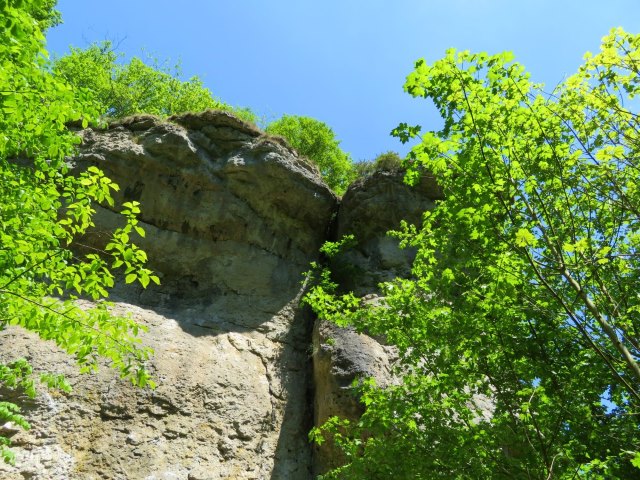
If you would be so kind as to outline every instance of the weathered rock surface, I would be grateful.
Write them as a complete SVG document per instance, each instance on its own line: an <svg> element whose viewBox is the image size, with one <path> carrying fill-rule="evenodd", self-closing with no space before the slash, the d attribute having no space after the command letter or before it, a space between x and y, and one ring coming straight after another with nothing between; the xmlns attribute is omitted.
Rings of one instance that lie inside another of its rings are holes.
<svg viewBox="0 0 640 480"><path fill-rule="evenodd" d="M314 412L314 425L318 426L323 424L330 418L334 416L356 421L365 410L353 387L353 382L363 378L373 378L379 386L386 387L392 380L391 368L394 356L392 348L386 347L367 335L358 333L352 329L339 327L329 322L317 319L315 323L312 340L313 346ZM344 463L344 458L329 439L320 446L314 446L313 471L316 476Z"/></svg>
<svg viewBox="0 0 640 480"><path fill-rule="evenodd" d="M358 180L349 187L341 201L335 227L335 236L337 240L347 235L355 235L356 245L340 254L333 263L332 267L342 288L363 295L376 291L379 283L390 280L396 276L408 276L415 253L412 249L399 249L397 240L386 233L391 230L399 229L402 220L415 225L420 225L423 212L434 208L434 202L443 198L443 194L432 176L424 175L416 186L411 187L403 182L403 172L386 172L382 171Z"/></svg>
<svg viewBox="0 0 640 480"><path fill-rule="evenodd" d="M134 389L105 368L96 376L79 376L66 356L16 329L2 332L3 357L27 355L39 369L64 369L75 389L70 396L39 395L28 414L34 429L16 438L17 468L2 467L0 477L10 479L259 479L274 478L309 479L311 454L307 436L312 420L310 341L312 322L299 307L302 275L325 239L337 201L313 168L284 145L225 113L207 112L197 115L183 115L165 123L148 116L129 118L103 131L83 131L84 143L77 161L80 167L96 164L121 186L121 200L139 200L147 238L136 241L148 252L151 267L162 276L162 285L145 291L122 287L116 294L117 310L130 312L150 328L143 341L156 350L151 367L160 385L154 392ZM118 216L106 209L97 213L98 230L83 240L90 245L102 245L107 231L119 222Z"/></svg>
<svg viewBox="0 0 640 480"><path fill-rule="evenodd" d="M28 407L32 430L14 437L18 458L17 467L0 474L3 479L128 479L309 478L305 434L309 424L304 380L306 375L305 357L287 351L287 346L278 346L259 336L230 331L213 336L208 331L185 327L185 316L178 319L120 302L115 310L128 312L152 330L146 341L157 351L152 366L160 385L154 392L136 390L114 377L113 373L105 368L96 376L78 376L65 355L52 348L45 348L31 336L13 330L3 340L12 342L12 354L26 356L42 369L59 368L62 364L75 390L68 396L42 394Z"/></svg>
<svg viewBox="0 0 640 480"><path fill-rule="evenodd" d="M178 116L165 123L151 116L131 117L100 131L82 131L84 142L76 162L79 169L95 163L121 186L118 201L136 200L142 204L141 222L148 235L135 241L149 254L150 266L160 274L163 285L143 290L120 284L113 296L116 312L127 312L149 328L142 341L156 350L150 367L159 385L155 391L134 389L105 367L96 375L81 376L69 358L54 347L16 328L0 332L0 359L25 356L39 369L63 371L75 389L68 395L41 392L34 401L21 400L33 429L13 435L17 467L0 466L0 478L11 480L111 479L186 480L225 479L309 479L332 463L326 452L313 454L306 435L313 424L336 414L357 417L362 409L348 387L357 376L374 376L382 385L389 377L390 360L388 348L361 334L317 322L313 331L313 318L299 305L303 275L322 243L334 234L354 233L360 242L340 260L358 276L344 275L344 285L363 294L375 291L375 284L395 273L407 273L412 252L401 252L383 234L405 217L414 222L436 197L432 180L415 190L404 186L399 175L378 174L354 185L346 194L334 224L339 202L308 163L277 138L270 137L230 115L216 111ZM107 232L120 223L117 214L101 208L96 217L98 228L82 242L98 247L105 243ZM0 398L14 398L20 392L1 391Z"/></svg>
<svg viewBox="0 0 640 480"><path fill-rule="evenodd" d="M111 126L107 131L84 131L84 148L78 158L79 165L96 164L121 185L120 200L140 201L143 211L141 217L147 228L147 239L140 241L163 278L163 287L157 293L167 292L175 303L178 296L205 298L207 303L224 301L225 293L249 294L271 303L273 299L299 289L299 274L308 268L308 262L325 239L330 219L336 207L336 198L321 180L315 169L273 138L228 114L212 111L197 115L189 114L172 118L172 122L162 122L149 116L131 117ZM117 223L117 216L104 210L98 220L104 231ZM93 238L89 243L100 244L100 238ZM164 301L161 296L153 301Z"/></svg>

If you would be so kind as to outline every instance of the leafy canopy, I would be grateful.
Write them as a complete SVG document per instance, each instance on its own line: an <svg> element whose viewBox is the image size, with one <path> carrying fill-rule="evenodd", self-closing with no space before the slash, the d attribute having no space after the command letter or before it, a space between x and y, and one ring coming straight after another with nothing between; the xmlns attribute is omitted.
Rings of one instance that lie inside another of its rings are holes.
<svg viewBox="0 0 640 480"><path fill-rule="evenodd" d="M305 156L316 164L320 170L321 174L327 185L337 193L342 195L355 176L355 170L349 155L342 150L333 130L326 124L310 117L290 115L286 115L268 125L266 129L268 133L284 137L301 155Z"/></svg>
<svg viewBox="0 0 640 480"><path fill-rule="evenodd" d="M113 285L115 268L122 269L128 283L137 280L144 286L159 279L145 268L146 254L130 242L133 235L145 235L136 218L139 208L135 201L122 206L122 227L115 230L103 256L92 253L80 257L69 249L73 242L91 227L96 201L114 206L110 193L118 188L94 166L76 176L69 175L64 158L72 154L79 139L64 126L68 121L81 121L84 126L99 114L99 107L85 91L76 91L67 83L47 70L43 30L59 18L50 0L1 0L0 8L0 331L13 324L37 334L44 340L51 340L75 358L83 371L96 370L99 357L105 358L125 377L140 386L152 384L143 366L151 351L141 347L136 336L140 328L132 319L112 315L104 299ZM0 384L4 387L21 390L32 397L36 393L34 371L25 359L15 359L0 365ZM26 428L28 424L20 414L20 407L12 402L0 401L0 424L9 421ZM48 386L68 390L69 386L60 375L46 371L39 378ZM14 461L8 439L0 434L0 454L5 461ZM75 300L81 295L97 302L92 308L81 308Z"/></svg>
<svg viewBox="0 0 640 480"><path fill-rule="evenodd" d="M72 47L69 54L55 60L52 67L53 73L75 88L88 90L99 105L101 112L113 118L119 118L135 114L143 113L167 116L188 111L199 111L210 109L230 111L244 120L255 123L257 119L256 115L247 108L234 108L214 98L210 90L204 87L202 80L195 76L185 81L181 80L179 65L172 68L158 64L157 60L151 59L153 65L148 65L139 58L135 57L125 64L120 63L122 55L117 55L110 41L100 43L95 43L85 49Z"/></svg>
<svg viewBox="0 0 640 480"><path fill-rule="evenodd" d="M400 385L382 390L367 382L361 392L367 411L357 423L334 419L311 435L317 440L332 438L345 452L348 463L325 478L562 479L637 478L640 465L640 395L640 119L635 108L640 87L640 37L615 28L603 41L600 54L586 54L583 66L549 95L507 53L493 56L451 50L432 66L420 59L404 85L408 94L433 100L444 120L444 129L422 135L420 143L412 149L408 179L415 180L424 168L435 173L447 197L427 213L420 228L405 225L397 237L417 250L412 279L399 279L380 286L386 297L383 305L364 307L352 295L334 295L329 282L317 287L308 298L321 316L381 336L398 347ZM403 140L415 137L420 128L402 124L394 133Z"/></svg>

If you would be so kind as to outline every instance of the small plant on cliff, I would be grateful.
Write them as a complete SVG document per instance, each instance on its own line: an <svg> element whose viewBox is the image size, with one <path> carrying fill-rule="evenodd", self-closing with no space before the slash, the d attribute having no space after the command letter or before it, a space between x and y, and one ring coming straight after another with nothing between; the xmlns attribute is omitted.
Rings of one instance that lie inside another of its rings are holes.
<svg viewBox="0 0 640 480"><path fill-rule="evenodd" d="M358 177L364 177L369 176L378 171L393 172L400 172L405 170L402 159L397 152L392 151L388 151L378 155L373 161L362 161L355 164L354 165Z"/></svg>
<svg viewBox="0 0 640 480"><path fill-rule="evenodd" d="M159 279L145 268L146 254L129 241L134 234L145 235L137 220L138 206L134 203L123 204L122 227L113 232L106 257L90 253L80 258L70 250L70 245L91 226L96 201L114 205L109 193L118 188L94 166L75 177L68 174L64 158L72 154L79 139L64 127L67 121L81 121L84 125L98 114L97 106L82 92L75 92L70 85L50 73L46 68L43 29L56 22L57 14L52 9L55 2L32 0L7 0L0 3L0 172L0 331L11 325L21 327L55 343L75 358L83 371L96 370L98 358L105 358L125 377L141 387L151 383L143 365L151 352L140 346L136 336L141 327L132 320L112 315L103 300L114 283L113 269L123 269L127 282L140 281L144 286ZM26 359L5 359L0 364L0 386L4 389L17 390L31 396L36 395L34 371ZM27 428L28 424L20 414L20 407L11 401L0 401L0 425L9 422ZM46 385L66 390L70 388L59 374L44 373L37 378ZM8 438L0 434L0 455L6 461L14 461ZM93 308L80 308L74 300L81 295L96 301Z"/></svg>
<svg viewBox="0 0 640 480"><path fill-rule="evenodd" d="M377 156L373 161L375 169L380 171L397 172L401 171L404 169L402 160L397 152L392 151L388 151Z"/></svg>
<svg viewBox="0 0 640 480"><path fill-rule="evenodd" d="M323 178L329 187L339 194L343 193L349 184L355 177L355 170L349 155L340 148L340 142L331 128L324 123L309 117L286 115L267 126L266 131L271 134L282 136L302 155L314 162L319 168Z"/></svg>
<svg viewBox="0 0 640 480"><path fill-rule="evenodd" d="M417 228L408 226L397 234L403 244L418 249L411 279L398 279L380 286L387 295L382 306L362 306L351 295L335 296L326 285L317 287L309 297L323 317L382 336L399 349L401 383L383 390L365 383L361 393L367 411L358 422L331 421L311 434L317 440L330 432L344 452L348 463L323 477L358 479L386 478L621 479L638 478L640 471L640 334L640 116L636 110L640 84L640 37L617 29L605 37L599 54L586 56L584 65L549 95L508 54L492 55L451 51L431 65L420 59L404 85L410 95L432 99L445 121L443 130L425 133L410 154L413 164L406 177L416 179L422 166L435 173L446 196ZM420 127L400 126L395 133L404 140L414 136Z"/></svg>
<svg viewBox="0 0 640 480"><path fill-rule="evenodd" d="M122 56L115 52L111 42L94 43L86 49L72 48L69 54L55 60L52 67L52 72L76 89L86 89L99 105L102 112L110 117L119 118L134 114L143 113L165 116L190 111L200 111L208 109L216 109L229 111L246 121L256 123L258 117L247 108L234 108L216 99L197 76L181 81L179 65L169 69L151 58L152 65L148 65L139 58L135 57L125 64L118 63Z"/></svg>

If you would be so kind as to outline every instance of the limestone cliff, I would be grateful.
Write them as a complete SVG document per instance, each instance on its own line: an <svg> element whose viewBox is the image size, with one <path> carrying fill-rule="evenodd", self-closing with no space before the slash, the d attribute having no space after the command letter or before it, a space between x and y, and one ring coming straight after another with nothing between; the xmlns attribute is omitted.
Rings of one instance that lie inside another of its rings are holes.
<svg viewBox="0 0 640 480"><path fill-rule="evenodd" d="M25 356L38 368L64 370L75 389L71 395L41 393L35 400L26 402L32 430L14 435L17 467L0 466L2 479L308 479L331 464L327 451L313 453L306 436L313 423L335 413L359 414L357 402L344 393L349 380L359 374L385 375L389 367L388 350L372 339L348 331L338 332L318 321L313 341L314 319L298 302L303 291L302 274L317 257L318 247L334 233L355 233L362 241L340 261L359 274L344 277L345 285L362 293L374 291L376 282L408 270L412 252L400 252L383 234L406 215L414 222L439 194L432 182L414 191L403 185L399 176L379 174L352 186L341 203L322 181L316 169L282 142L224 112L208 112L175 116L165 122L149 116L132 117L111 125L107 130L82 130L83 144L75 163L79 169L94 163L122 187L119 200L138 200L142 207L141 221L148 234L137 242L149 253L150 266L160 274L163 285L143 290L121 284L114 293L115 311L128 312L150 328L142 340L156 350L150 367L159 385L155 391L133 389L107 368L92 376L80 376L71 361L55 348L15 328L1 332L0 356L4 359ZM118 220L113 212L101 208L96 217L98 227L82 243L99 248ZM380 215L380 205L395 204L393 216ZM343 339L328 348L328 337ZM4 392L3 397L20 396L20 392Z"/></svg>

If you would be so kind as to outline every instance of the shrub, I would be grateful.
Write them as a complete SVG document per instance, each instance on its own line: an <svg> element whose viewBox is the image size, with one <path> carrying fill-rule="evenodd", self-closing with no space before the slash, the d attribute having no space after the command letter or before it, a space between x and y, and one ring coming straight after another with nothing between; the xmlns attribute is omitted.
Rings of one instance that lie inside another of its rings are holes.
<svg viewBox="0 0 640 480"><path fill-rule="evenodd" d="M187 80L181 80L179 66L169 67L160 65L156 59L151 59L153 65L149 65L137 57L132 58L128 64L117 63L123 56L114 52L111 42L93 43L86 49L72 47L69 54L55 60L52 66L53 74L62 78L74 87L88 90L91 96L100 104L105 115L116 118L142 113L164 116L191 111L201 111L207 109L216 109L229 111L246 121L255 123L258 117L247 108L236 108L226 104L213 97L211 91L203 85L202 80L195 75Z"/></svg>
<svg viewBox="0 0 640 480"><path fill-rule="evenodd" d="M375 171L381 171L398 172L404 170L402 160L398 153L393 151L388 151L378 155L373 162Z"/></svg>
<svg viewBox="0 0 640 480"><path fill-rule="evenodd" d="M354 164L356 175L359 178L367 177L378 171L395 172L400 172L405 170L402 159L397 152L391 151L387 151L387 152L379 154L376 158L370 161L361 161Z"/></svg>

